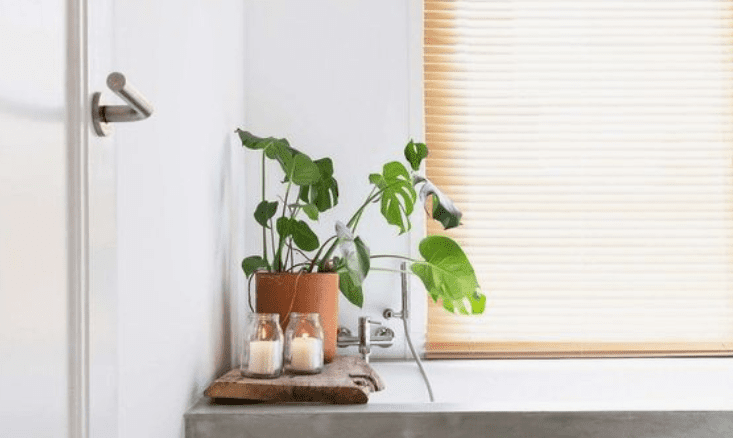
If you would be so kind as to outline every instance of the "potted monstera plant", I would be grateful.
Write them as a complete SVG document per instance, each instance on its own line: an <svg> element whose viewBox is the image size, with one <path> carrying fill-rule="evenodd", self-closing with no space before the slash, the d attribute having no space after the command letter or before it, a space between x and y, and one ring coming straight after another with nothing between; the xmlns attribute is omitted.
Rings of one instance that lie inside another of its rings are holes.
<svg viewBox="0 0 733 438"><path fill-rule="evenodd" d="M359 237L359 228L365 209L379 204L381 213L388 224L397 227L401 235L411 229L410 218L418 202L424 205L429 217L440 222L445 229L460 226L461 213L449 199L420 172L420 162L429 155L427 145L410 141L403 150L406 165L399 161L385 163L380 172L368 175L365 200L349 219L335 222L332 234L321 240L311 228L309 222L317 221L320 214L334 207L340 198L331 158L311 159L308 155L292 147L286 139L259 137L238 128L237 132L244 147L262 153L261 197L253 216L262 229L262 253L244 258L242 267L248 280L256 279L256 312L280 314L283 328L290 312L320 313L325 335L324 347L326 360L330 361L335 356L338 319L338 290L351 302L360 308L363 304L363 284L373 266L369 246ZM484 312L486 298L480 290L473 267L458 243L445 236L432 235L423 238L419 245L420 258L413 259L401 254L377 256L381 259L390 257L408 262L409 270L421 280L431 298L450 312L466 314L479 314ZM266 164L269 159L277 162L283 174L283 192L279 199L266 199Z"/></svg>

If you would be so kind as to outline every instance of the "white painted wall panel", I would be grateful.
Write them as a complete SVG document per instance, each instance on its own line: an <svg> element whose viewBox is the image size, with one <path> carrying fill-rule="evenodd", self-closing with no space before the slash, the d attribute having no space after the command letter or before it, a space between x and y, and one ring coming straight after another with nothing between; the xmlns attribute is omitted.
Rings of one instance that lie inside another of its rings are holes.
<svg viewBox="0 0 733 438"><path fill-rule="evenodd" d="M237 0L158 2L117 0L114 13L114 68L124 73L156 108L152 117L140 123L116 126L118 207L119 329L119 378L120 438L182 437L183 411L200 395L210 380L230 366L230 308L236 298L231 292L238 289L238 262L230 256L242 233L235 213L240 197L233 192L243 177L238 167L233 129L243 121L243 5Z"/></svg>
<svg viewBox="0 0 733 438"><path fill-rule="evenodd" d="M58 0L40 0L24 2L0 0L0 151L0 437L68 437L67 393L68 375L66 213L66 151L64 121L65 25L65 2Z"/></svg>

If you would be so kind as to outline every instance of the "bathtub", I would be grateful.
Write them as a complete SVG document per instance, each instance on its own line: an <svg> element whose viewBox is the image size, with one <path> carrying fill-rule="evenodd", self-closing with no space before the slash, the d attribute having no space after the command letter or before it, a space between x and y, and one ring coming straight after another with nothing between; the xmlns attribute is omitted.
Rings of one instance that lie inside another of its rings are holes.
<svg viewBox="0 0 733 438"><path fill-rule="evenodd" d="M373 362L373 366L385 381L387 389L371 395L369 404L345 406L296 404L288 405L218 405L204 398L188 411L185 418L187 438L272 437L378 437L479 437L498 438L567 437L620 438L669 437L704 438L733 436L733 359L725 358L704 359L637 359L426 361L425 366L433 386L436 402L431 404L416 365L412 362Z"/></svg>
<svg viewBox="0 0 733 438"><path fill-rule="evenodd" d="M485 411L608 411L733 410L733 358L647 358L641 359L568 359L546 360L440 360L423 362L434 391L436 403L478 405ZM371 396L370 403L428 403L428 394L415 362L376 362L371 364L385 380L387 389Z"/></svg>

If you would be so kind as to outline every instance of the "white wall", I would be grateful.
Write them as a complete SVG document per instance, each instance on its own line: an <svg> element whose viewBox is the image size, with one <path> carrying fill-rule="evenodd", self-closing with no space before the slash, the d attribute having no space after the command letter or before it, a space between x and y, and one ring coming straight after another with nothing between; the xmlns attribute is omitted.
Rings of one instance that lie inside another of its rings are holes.
<svg viewBox="0 0 733 438"><path fill-rule="evenodd" d="M65 2L60 0L38 0L31 2L0 0L0 147L0 437L68 437L68 352L69 332L67 328L67 211L65 107Z"/></svg>
<svg viewBox="0 0 733 438"><path fill-rule="evenodd" d="M246 121L241 127L261 136L285 137L296 147L316 159L327 155L334 159L335 175L340 185L340 205L320 219L320 236L328 237L336 220L347 221L369 192L368 174L381 171L381 166L388 161L403 160L402 149L410 138L420 139L422 135L421 109L410 105L415 96L415 63L415 45L420 50L420 33L415 28L415 8L420 2L408 0L360 0L356 1L318 0L305 2L296 0L252 1L247 2L246 41ZM355 330L358 315L370 315L379 321L384 307L400 308L399 277L391 273L372 272L366 284L364 309L360 310L341 297L340 324ZM397 228L388 225L379 215L379 205L374 205L364 218L359 232L375 254L394 253L407 255L412 243L409 236L398 237ZM246 216L248 231L246 238L247 254L257 254L261 247L261 234L251 215L259 199L259 154L250 151L246 154L248 199ZM404 346L399 343L388 351L375 351L376 355L404 356ZM274 200L280 187L274 177L270 182L268 197ZM422 231L421 214L415 214L416 235ZM402 328L396 320L388 323L401 336ZM373 263L385 267L398 268L398 262ZM424 295L414 295L422 302Z"/></svg>
<svg viewBox="0 0 733 438"><path fill-rule="evenodd" d="M183 411L200 396L208 383L230 367L230 306L235 305L233 291L240 290L238 261L230 257L242 234L236 215L240 196L235 193L243 178L232 130L243 122L244 10L240 0L153 2L145 0L117 0L114 11L114 44L113 69L123 72L156 108L151 118L137 123L117 126L114 136L118 167L118 285L119 436L125 438L182 437Z"/></svg>

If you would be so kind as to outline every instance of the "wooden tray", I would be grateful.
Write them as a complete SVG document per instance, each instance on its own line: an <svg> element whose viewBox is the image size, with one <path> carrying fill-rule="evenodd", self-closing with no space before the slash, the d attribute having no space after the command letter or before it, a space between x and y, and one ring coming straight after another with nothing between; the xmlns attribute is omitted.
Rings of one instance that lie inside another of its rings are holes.
<svg viewBox="0 0 733 438"><path fill-rule="evenodd" d="M217 398L255 400L277 403L294 402L317 402L335 404L363 404L368 402L369 394L384 389L385 385L377 373L360 356L336 356L332 363L326 364L321 374L311 375L299 375L284 373L281 377L274 379L254 379L243 376L239 369L233 369L214 381L204 393L208 397Z"/></svg>

